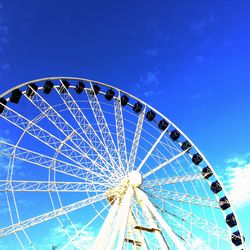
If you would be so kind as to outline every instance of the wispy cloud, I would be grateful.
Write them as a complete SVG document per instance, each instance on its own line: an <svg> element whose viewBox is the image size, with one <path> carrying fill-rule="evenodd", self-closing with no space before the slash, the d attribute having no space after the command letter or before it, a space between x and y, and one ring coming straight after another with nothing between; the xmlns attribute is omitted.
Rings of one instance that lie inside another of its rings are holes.
<svg viewBox="0 0 250 250"><path fill-rule="evenodd" d="M65 229L72 238L76 234L75 230L72 226L68 226L64 229L60 226L53 227L55 228L49 230L48 235L39 246L40 248L38 249L51 249L52 245L55 249L62 249L62 248L69 240L65 233ZM76 248L77 247L82 247L79 249L89 249L89 244L93 243L94 240L96 236L93 228L91 226L90 228L84 231L78 238L74 240ZM83 224L78 223L74 225L76 228L80 228L84 226ZM71 250L73 246L72 243L70 248Z"/></svg>
<svg viewBox="0 0 250 250"><path fill-rule="evenodd" d="M3 179L7 177L7 173L9 168L10 168L10 163L11 157L7 156L2 153L2 150L4 150L4 146L3 146L5 142L8 143L13 143L8 137L10 133L11 132L7 129L0 131L0 134L0 175L0 179L1 177ZM15 177L23 177L27 175L22 170L25 165L25 162L21 161L22 160L15 159L13 169L13 175L15 175Z"/></svg>
<svg viewBox="0 0 250 250"><path fill-rule="evenodd" d="M4 4L0 3L0 35L1 39L0 42L4 42L2 41L5 40L7 35L8 35L9 31L8 27L5 23L3 12L4 8L3 9L3 5Z"/></svg>
<svg viewBox="0 0 250 250"><path fill-rule="evenodd" d="M145 97L149 97L154 95L158 95L163 93L163 91L159 90L153 90L155 91L149 90L148 91L144 91L143 94Z"/></svg>
<svg viewBox="0 0 250 250"><path fill-rule="evenodd" d="M191 24L190 29L190 30L196 34L200 34L204 32L209 26L213 26L214 25L218 22L218 18L213 15L215 14L211 13L210 13L209 17L205 19L201 19L197 21L195 21Z"/></svg>
<svg viewBox="0 0 250 250"><path fill-rule="evenodd" d="M225 161L228 165L226 172L225 184L229 191L229 194L230 198L236 207L243 207L250 204L250 187L249 183L250 177L250 153L249 153L242 156L235 156L230 158Z"/></svg>
<svg viewBox="0 0 250 250"><path fill-rule="evenodd" d="M8 138L11 133L12 132L8 129L1 129L0 132L0 141L4 141L8 142L9 141L5 138Z"/></svg>
<svg viewBox="0 0 250 250"><path fill-rule="evenodd" d="M4 21L0 20L1 26L0 27L0 31L1 35L7 35L9 30L7 26L3 24L3 22ZM2 38L1 39L2 41Z"/></svg>
<svg viewBox="0 0 250 250"><path fill-rule="evenodd" d="M158 70L152 70L154 71L149 71L140 76L140 82L145 85L148 86L158 86L159 84L159 74Z"/></svg>
<svg viewBox="0 0 250 250"><path fill-rule="evenodd" d="M150 71L146 72L141 75L140 78L139 83L136 84L137 89L141 91L144 96L147 97L158 94L160 94L163 92L159 90L158 91L159 81L159 72L156 66Z"/></svg>
<svg viewBox="0 0 250 250"><path fill-rule="evenodd" d="M3 53L5 47L8 42L9 28L5 21L4 14L4 6L0 1L0 53ZM5 63L0 66L0 70L6 70L10 68L10 65L7 63Z"/></svg>
<svg viewBox="0 0 250 250"><path fill-rule="evenodd" d="M6 70L10 69L10 65L6 63L2 65L1 68L1 69L5 71Z"/></svg>
<svg viewBox="0 0 250 250"><path fill-rule="evenodd" d="M147 49L145 53L146 53L146 55L154 57L158 56L160 54L161 50L160 48L153 48L151 49Z"/></svg>
<svg viewBox="0 0 250 250"><path fill-rule="evenodd" d="M201 238L197 237L194 239L190 239L191 246L193 250L210 250L212 249L208 246L206 244Z"/></svg>
<svg viewBox="0 0 250 250"><path fill-rule="evenodd" d="M190 98L192 100L196 100L197 101L202 99L202 97L201 93L196 93L198 94L191 95Z"/></svg>
<svg viewBox="0 0 250 250"><path fill-rule="evenodd" d="M195 60L200 63L201 62L205 61L204 60L204 57L200 55L199 55L195 57Z"/></svg>

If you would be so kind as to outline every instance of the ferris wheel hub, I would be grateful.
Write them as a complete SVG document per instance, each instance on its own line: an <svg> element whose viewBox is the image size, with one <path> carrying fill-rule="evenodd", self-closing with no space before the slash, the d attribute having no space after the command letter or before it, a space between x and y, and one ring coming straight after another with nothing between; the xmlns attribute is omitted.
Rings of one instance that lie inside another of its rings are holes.
<svg viewBox="0 0 250 250"><path fill-rule="evenodd" d="M143 180L141 173L137 171L131 171L128 175L129 184L132 186L138 187L142 184Z"/></svg>

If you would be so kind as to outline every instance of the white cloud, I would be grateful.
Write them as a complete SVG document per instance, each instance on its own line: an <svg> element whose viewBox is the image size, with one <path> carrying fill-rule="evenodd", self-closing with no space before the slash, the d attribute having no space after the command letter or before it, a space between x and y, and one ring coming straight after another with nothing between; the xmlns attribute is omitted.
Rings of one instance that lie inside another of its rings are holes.
<svg viewBox="0 0 250 250"><path fill-rule="evenodd" d="M0 28L0 33L3 35L7 35L9 30L7 26L5 25L1 25Z"/></svg>
<svg viewBox="0 0 250 250"><path fill-rule="evenodd" d="M154 89L156 90L151 90L145 91L144 90L143 95L148 98L149 97L154 95L158 95L164 93L160 90L158 90Z"/></svg>
<svg viewBox="0 0 250 250"><path fill-rule="evenodd" d="M205 20L198 20L200 21L193 22L190 28L191 30L192 31L198 34L201 33L204 28L207 24L207 21Z"/></svg>
<svg viewBox="0 0 250 250"><path fill-rule="evenodd" d="M139 83L136 84L136 88L141 90L142 94L146 97L162 94L162 91L157 88L159 84L159 72L156 66L150 71L146 72L140 76L140 80Z"/></svg>
<svg viewBox="0 0 250 250"><path fill-rule="evenodd" d="M6 63L2 65L1 68L2 70L6 70L10 69L10 65Z"/></svg>
<svg viewBox="0 0 250 250"><path fill-rule="evenodd" d="M226 162L229 166L226 170L226 174L227 176L225 181L225 185L229 191L229 197L236 207L242 207L250 204L250 187L249 183L250 177L250 154L247 154L243 156L235 156L226 160Z"/></svg>
<svg viewBox="0 0 250 250"><path fill-rule="evenodd" d="M211 250L211 248L205 244L205 243L201 238L197 237L196 238L190 241L190 245L192 246L190 246L192 250Z"/></svg>
<svg viewBox="0 0 250 250"><path fill-rule="evenodd" d="M218 18L215 17L213 13L210 13L209 17L205 19L202 19L198 21L193 22L191 25L190 30L195 33L198 34L200 34L204 32L207 27L214 25L218 22Z"/></svg>
<svg viewBox="0 0 250 250"><path fill-rule="evenodd" d="M8 41L9 28L8 27L5 22L3 13L4 9L4 7L2 3L0 3L0 53L4 51L4 47L5 45Z"/></svg>
<svg viewBox="0 0 250 250"><path fill-rule="evenodd" d="M140 81L141 83L147 86L158 86L159 82L159 72L156 70L152 70L154 71L149 71L142 75L141 74Z"/></svg>
<svg viewBox="0 0 250 250"><path fill-rule="evenodd" d="M196 93L198 94L195 94L191 96L190 97L191 100L201 100L202 99L202 95L200 93Z"/></svg>
<svg viewBox="0 0 250 250"><path fill-rule="evenodd" d="M200 62L204 61L204 57L199 55L195 57L195 60L198 62Z"/></svg>
<svg viewBox="0 0 250 250"><path fill-rule="evenodd" d="M6 175L9 165L9 158L6 156L0 155L0 166L1 164L0 176L2 177Z"/></svg>
<svg viewBox="0 0 250 250"><path fill-rule="evenodd" d="M162 91L161 91L157 88L159 84L159 72L157 67L155 66L153 69L147 72L143 73L140 77L139 83L136 84L136 88L139 90L141 90L142 94L147 97L155 95L158 95L162 93Z"/></svg>
<svg viewBox="0 0 250 250"><path fill-rule="evenodd" d="M146 55L156 57L154 56L158 56L160 54L161 50L160 48L152 48L154 49L150 49L146 50Z"/></svg>
<svg viewBox="0 0 250 250"><path fill-rule="evenodd" d="M48 235L39 246L39 249L51 249L52 245L56 249L62 249L62 248L69 240L65 233L65 229L72 238L76 234L75 230L72 226L68 226L64 229L59 225L51 229L48 233ZM81 235L74 240L76 248L77 247L79 247L79 249L89 249L89 244L93 243L96 236L93 228L89 226L89 229L87 229L83 232L81 232ZM78 223L74 225L77 228L81 228L85 225ZM69 248L65 248L68 249L72 249L73 245L71 244Z"/></svg>

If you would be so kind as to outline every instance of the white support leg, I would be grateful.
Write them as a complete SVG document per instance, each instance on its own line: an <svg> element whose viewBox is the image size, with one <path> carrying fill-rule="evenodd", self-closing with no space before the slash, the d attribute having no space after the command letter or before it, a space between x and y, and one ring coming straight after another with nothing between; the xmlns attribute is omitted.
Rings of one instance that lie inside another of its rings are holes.
<svg viewBox="0 0 250 250"><path fill-rule="evenodd" d="M93 248L93 250L103 249L104 242L108 239L108 237L110 234L112 227L113 222L115 217L118 210L118 204L119 202L117 198L116 200L110 209L108 214L102 226L97 238L96 239Z"/></svg>
<svg viewBox="0 0 250 250"><path fill-rule="evenodd" d="M137 188L136 192L139 198L141 199L152 214L157 220L161 226L165 231L168 235L179 250L185 250L185 248L180 240L177 235L173 232L171 228L162 217L158 212L151 202L149 200L147 196L142 190L138 189Z"/></svg>
<svg viewBox="0 0 250 250"><path fill-rule="evenodd" d="M124 242L125 238L127 225L128 219L129 214L130 210L131 201L133 197L134 191L132 188L133 187L129 187L127 191L127 193L124 198L124 205L122 201L123 211L122 215L121 213L122 218L119 235L117 246L117 249L123 249Z"/></svg>
<svg viewBox="0 0 250 250"><path fill-rule="evenodd" d="M158 226L154 219L152 214L149 210L145 203L144 199L141 198L137 191L136 191L138 202L142 208L147 220L148 220L149 224L151 228L158 228ZM169 248L165 240L160 231L154 231L155 238L156 238L159 244L161 249L164 250L169 250Z"/></svg>
<svg viewBox="0 0 250 250"><path fill-rule="evenodd" d="M111 250L115 249L113 248L116 242L118 234L119 232L119 237L117 243L116 249L122 249L125 237L127 221L130 208L130 204L133 197L134 191L131 187L129 187L121 202L121 204L119 204L118 213L116 217L115 225L113 226L113 230L111 236L109 237L107 246L104 248L101 249Z"/></svg>

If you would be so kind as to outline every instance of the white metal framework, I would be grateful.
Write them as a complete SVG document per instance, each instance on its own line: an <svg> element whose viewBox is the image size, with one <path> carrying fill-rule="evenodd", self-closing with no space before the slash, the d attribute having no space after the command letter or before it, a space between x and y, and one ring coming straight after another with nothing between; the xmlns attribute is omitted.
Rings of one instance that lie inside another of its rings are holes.
<svg viewBox="0 0 250 250"><path fill-rule="evenodd" d="M0 210L0 248L9 249L91 249L99 250L128 249L245 249L245 245L237 216L230 202L224 199L227 195L214 170L204 156L184 133L165 116L146 103L132 95L110 85L86 79L67 77L51 77L24 83L9 90L0 96L0 190L1 205ZM197 163L193 157L199 158Z"/></svg>

